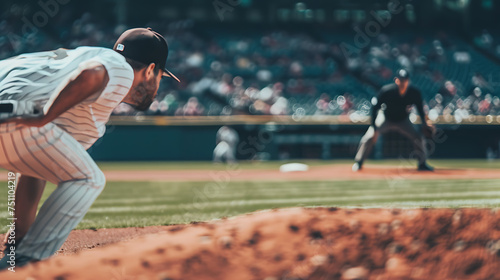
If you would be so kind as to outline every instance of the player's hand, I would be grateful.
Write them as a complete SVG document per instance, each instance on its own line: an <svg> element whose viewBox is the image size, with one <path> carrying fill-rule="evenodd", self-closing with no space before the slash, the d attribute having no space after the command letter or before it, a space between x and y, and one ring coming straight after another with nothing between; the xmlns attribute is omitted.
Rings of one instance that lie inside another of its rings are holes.
<svg viewBox="0 0 500 280"><path fill-rule="evenodd" d="M426 126L430 127L434 127L433 123L431 122L433 121L427 120L426 119L425 124Z"/></svg>
<svg viewBox="0 0 500 280"><path fill-rule="evenodd" d="M433 138L435 134L436 130L434 126L431 124L427 123L423 125L422 126L422 132L425 137L429 139Z"/></svg>
<svg viewBox="0 0 500 280"><path fill-rule="evenodd" d="M27 115L29 116L25 116L19 117L21 116L9 118L4 120L0 120L0 124L10 123L14 123L20 125L28 126L33 127L40 127L44 126L47 122L44 117L44 115Z"/></svg>

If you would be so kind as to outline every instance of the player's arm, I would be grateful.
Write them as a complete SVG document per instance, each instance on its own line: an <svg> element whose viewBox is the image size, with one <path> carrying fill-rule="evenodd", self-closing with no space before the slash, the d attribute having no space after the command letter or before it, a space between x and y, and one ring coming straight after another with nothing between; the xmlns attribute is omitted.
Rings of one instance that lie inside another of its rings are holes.
<svg viewBox="0 0 500 280"><path fill-rule="evenodd" d="M378 95L377 98L376 105L375 103L372 107L371 114L371 126L375 128L373 129L376 129L375 123L378 113L378 112L381 108L381 106L384 102L384 92L381 90Z"/></svg>
<svg viewBox="0 0 500 280"><path fill-rule="evenodd" d="M109 80L109 77L105 68L102 64L93 61L82 64L62 85L60 89L55 91L56 93L49 100L45 106L41 115L26 117L19 117L9 120L10 121L29 126L41 127L52 121L65 112L95 94L101 92L105 87Z"/></svg>

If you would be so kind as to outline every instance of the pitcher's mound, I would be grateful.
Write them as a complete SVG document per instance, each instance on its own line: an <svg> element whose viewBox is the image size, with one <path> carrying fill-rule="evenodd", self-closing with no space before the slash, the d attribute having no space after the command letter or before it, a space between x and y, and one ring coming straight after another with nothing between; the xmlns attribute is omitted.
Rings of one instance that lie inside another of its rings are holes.
<svg viewBox="0 0 500 280"><path fill-rule="evenodd" d="M260 279L264 280L293 279L500 279L500 211L488 209L409 209L403 210L387 209L291 208L255 213L215 222L170 227L135 239L88 250L71 255L62 255L10 272L0 273L0 279Z"/></svg>

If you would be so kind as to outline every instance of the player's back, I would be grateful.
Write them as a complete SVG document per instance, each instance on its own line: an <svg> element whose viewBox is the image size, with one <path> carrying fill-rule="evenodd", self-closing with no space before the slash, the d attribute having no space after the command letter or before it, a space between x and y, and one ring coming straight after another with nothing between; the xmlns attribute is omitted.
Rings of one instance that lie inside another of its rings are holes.
<svg viewBox="0 0 500 280"><path fill-rule="evenodd" d="M0 100L13 100L33 103L38 111L42 111L51 96L59 93L69 81L71 74L75 73L81 63L89 61L95 61L104 65L107 71L109 79L108 84L99 96L94 96L75 106L56 118L53 122L64 129L87 148L97 139L104 134L105 126L114 107L118 105L128 92L132 84L134 77L132 67L128 64L123 56L110 49L97 47L80 47L72 50L60 49L52 51L24 54L0 62ZM13 131L19 127L12 124L0 125L0 133Z"/></svg>
<svg viewBox="0 0 500 280"><path fill-rule="evenodd" d="M41 109L58 86L83 62L89 60L106 52L114 52L110 49L95 47L78 47L80 48L70 50L64 49L34 53L22 54L12 58L0 61L0 100L20 100L33 102Z"/></svg>

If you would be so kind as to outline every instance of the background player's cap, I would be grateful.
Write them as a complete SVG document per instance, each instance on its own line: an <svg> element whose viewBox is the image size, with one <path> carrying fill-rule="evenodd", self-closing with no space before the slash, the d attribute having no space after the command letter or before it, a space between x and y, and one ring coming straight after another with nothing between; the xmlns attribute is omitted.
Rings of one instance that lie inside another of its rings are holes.
<svg viewBox="0 0 500 280"><path fill-rule="evenodd" d="M397 71L396 78L400 79L401 80L408 80L410 77L410 73L405 69L401 69Z"/></svg>
<svg viewBox="0 0 500 280"><path fill-rule="evenodd" d="M127 58L146 64L155 63L158 67L164 71L164 75L172 78L179 82L181 81L173 74L165 68L165 66L169 51L167 42L163 36L149 28L134 28L126 31L119 37L114 46L113 49Z"/></svg>

